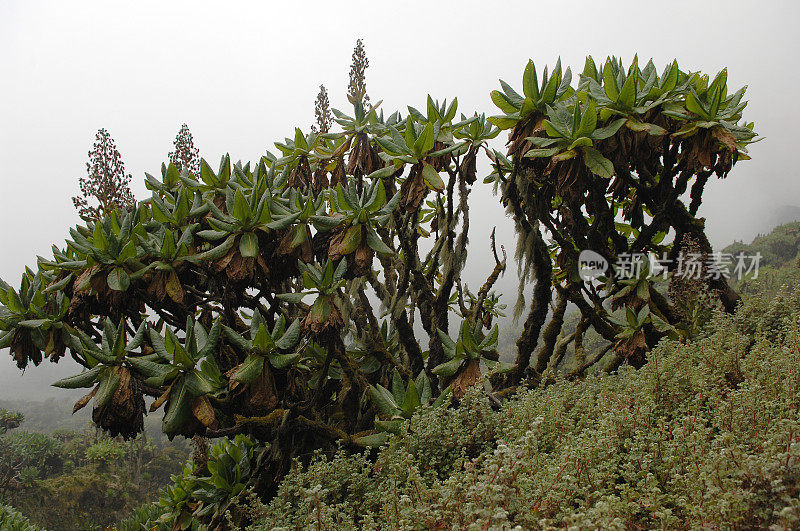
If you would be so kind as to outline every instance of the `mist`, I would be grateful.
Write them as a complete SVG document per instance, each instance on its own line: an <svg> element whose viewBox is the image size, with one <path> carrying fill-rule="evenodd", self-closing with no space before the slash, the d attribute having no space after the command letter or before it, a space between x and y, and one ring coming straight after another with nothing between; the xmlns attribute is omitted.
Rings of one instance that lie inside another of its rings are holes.
<svg viewBox="0 0 800 531"><path fill-rule="evenodd" d="M298 127L307 132L314 119L314 100L321 83L328 88L332 107L348 111L346 96L350 58L356 39L363 38L370 64L366 74L368 95L388 113L424 106L427 94L439 99L458 97L460 112L497 114L488 93L498 87L498 77L518 87L528 58L539 67L557 60L579 72L588 53L600 62L608 55L621 56L627 64L637 52L641 65L652 57L659 71L675 57L682 69L713 74L727 66L731 91L748 84L744 116L766 140L751 146L752 160L738 163L727 179L709 181L700 214L707 219L707 233L714 247L749 239L799 215L800 189L794 168L800 109L793 103L798 80L796 23L800 8L795 2L573 2L548 5L530 2L405 2L402 6L370 2L280 3L137 2L134 6L105 2L60 2L6 1L0 5L0 67L6 81L0 86L0 161L0 277L15 286L26 265L35 267L37 255L49 256L51 245L63 246L69 228L80 221L70 199L77 193L97 128L108 128L124 158L136 198L145 199L144 172L158 175L182 122L188 123L201 154L214 167L222 154L230 153L232 160L255 160ZM476 185L470 197L472 223L469 265L464 281L476 289L493 267L487 235L497 226L498 242L513 256L513 227L488 185ZM23 381L5 352L0 354L0 397L27 391L37 394L52 380L79 367L70 363L29 369ZM511 308L516 296L516 278L511 268L496 287ZM502 150L504 134L494 142Z"/></svg>

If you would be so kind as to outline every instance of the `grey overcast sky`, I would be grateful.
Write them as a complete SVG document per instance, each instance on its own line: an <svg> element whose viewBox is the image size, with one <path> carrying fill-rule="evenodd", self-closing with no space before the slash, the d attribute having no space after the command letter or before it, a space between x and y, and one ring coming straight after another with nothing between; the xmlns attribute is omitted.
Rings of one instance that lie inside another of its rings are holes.
<svg viewBox="0 0 800 531"><path fill-rule="evenodd" d="M188 123L203 157L215 164L226 151L236 160L254 160L298 126L307 131L313 120L313 105L320 83L329 89L332 106L347 110L345 95L352 49L357 38L363 38L371 65L367 71L368 94L389 112L424 105L426 93L440 99L458 97L461 111L497 113L488 96L500 77L518 88L528 57L540 67L560 59L579 72L588 53L599 62L612 53L628 63L636 52L642 63L652 57L659 71L675 57L684 70L701 70L713 75L727 65L730 88L748 84L746 117L766 139L751 148L752 161L740 162L726 180L709 183L702 212L712 241L717 247L768 230L783 206L800 206L800 193L795 162L800 146L800 108L797 103L799 3L792 1L693 1L451 2L272 2L60 1L4 0L0 1L0 269L0 277L16 285L25 264L34 266L36 254L47 255L53 242L62 246L68 227L79 221L70 199L76 193L97 128L107 128L116 141L139 198L146 197L142 173L158 173L182 121ZM511 227L486 186L472 193L477 225L485 234L496 224L502 241L511 244ZM483 249L470 260L479 264L487 257ZM2 360L0 372L8 371L7 361ZM480 232L471 241L481 242Z"/></svg>

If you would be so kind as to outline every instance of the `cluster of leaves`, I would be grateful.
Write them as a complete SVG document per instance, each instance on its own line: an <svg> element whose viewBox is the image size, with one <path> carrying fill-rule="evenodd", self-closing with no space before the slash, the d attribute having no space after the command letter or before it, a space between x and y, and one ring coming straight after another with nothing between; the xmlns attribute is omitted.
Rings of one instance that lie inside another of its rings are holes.
<svg viewBox="0 0 800 531"><path fill-rule="evenodd" d="M23 515L11 507L0 504L0 528L9 531L42 531L42 528L33 524Z"/></svg>
<svg viewBox="0 0 800 531"><path fill-rule="evenodd" d="M250 475L256 446L251 440L241 434L232 439L221 439L210 451L206 465L200 469L195 469L189 465L185 466L181 474L172 476L173 485L167 487L159 500L160 514L156 519L149 513L149 521L176 530L195 529L202 517L218 518L223 515L235 496L242 492Z"/></svg>

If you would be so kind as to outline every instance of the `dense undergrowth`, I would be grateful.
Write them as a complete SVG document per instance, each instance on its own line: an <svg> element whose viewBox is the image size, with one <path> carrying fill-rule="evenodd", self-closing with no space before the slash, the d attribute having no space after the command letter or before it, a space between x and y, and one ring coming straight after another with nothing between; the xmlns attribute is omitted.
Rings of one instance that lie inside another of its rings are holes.
<svg viewBox="0 0 800 531"><path fill-rule="evenodd" d="M31 521L12 507L6 505L0 504L0 529L7 531L43 531L41 528L30 522Z"/></svg>
<svg viewBox="0 0 800 531"><path fill-rule="evenodd" d="M578 382L563 381L523 393L496 412L476 388L457 409L428 411L411 419L402 436L394 438L373 456L342 453L330 458L319 453L306 468L298 465L282 484L278 496L265 506L253 498L249 503L255 529L288 528L479 529L569 527L633 528L766 527L773 525L796 527L800 513L800 415L800 294L787 284L772 297L749 296L735 316L716 315L701 337L687 344L665 340L651 354L649 363L639 371L623 366L616 375L595 375Z"/></svg>

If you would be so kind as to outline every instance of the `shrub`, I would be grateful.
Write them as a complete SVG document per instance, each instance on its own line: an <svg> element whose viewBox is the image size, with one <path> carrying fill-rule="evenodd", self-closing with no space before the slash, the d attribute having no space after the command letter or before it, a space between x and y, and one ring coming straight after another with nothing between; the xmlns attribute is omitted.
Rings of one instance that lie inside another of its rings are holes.
<svg viewBox="0 0 800 531"><path fill-rule="evenodd" d="M0 528L4 531L44 531L43 529L33 524L24 516L13 508L0 503Z"/></svg>

